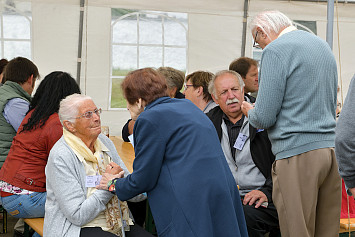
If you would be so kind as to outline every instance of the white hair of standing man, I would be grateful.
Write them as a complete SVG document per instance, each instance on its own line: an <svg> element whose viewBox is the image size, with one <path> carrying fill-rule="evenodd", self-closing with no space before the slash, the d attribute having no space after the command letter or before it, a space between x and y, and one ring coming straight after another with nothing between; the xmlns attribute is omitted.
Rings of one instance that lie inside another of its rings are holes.
<svg viewBox="0 0 355 237"><path fill-rule="evenodd" d="M258 13L255 17L253 17L250 23L250 28L253 33L255 31L257 27L260 27L268 36L272 33L274 33L278 35L284 29L292 25L292 21L284 14L279 11L275 10L271 10L273 11L266 11Z"/></svg>
<svg viewBox="0 0 355 237"><path fill-rule="evenodd" d="M245 85L243 80L240 74L234 71L230 70L222 70L218 72L211 78L213 79L209 82L208 89L209 93L215 97L215 99L218 99L218 95L216 94L215 85L215 80L219 77L225 74L230 74L234 76L234 77L238 79L239 86L241 87L241 91L243 89Z"/></svg>
<svg viewBox="0 0 355 237"><path fill-rule="evenodd" d="M74 123L75 119L75 117L77 117L79 112L79 108L83 101L89 100L93 100L90 96L79 94L72 94L63 99L60 103L60 106L58 114L59 114L59 118L63 126L64 126L63 122L66 120L71 121L69 122Z"/></svg>

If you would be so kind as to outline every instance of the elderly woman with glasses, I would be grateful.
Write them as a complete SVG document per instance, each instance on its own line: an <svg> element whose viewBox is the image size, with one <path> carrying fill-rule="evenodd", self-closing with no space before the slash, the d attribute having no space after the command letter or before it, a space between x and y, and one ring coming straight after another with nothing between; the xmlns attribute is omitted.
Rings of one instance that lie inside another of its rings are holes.
<svg viewBox="0 0 355 237"><path fill-rule="evenodd" d="M151 67L134 71L128 74L122 84L122 88L132 117L139 115L134 126L135 159L133 165L133 173L124 178L119 178L121 174L113 175L108 172L104 174L100 183L100 188L114 191L120 200L126 200L146 191L148 199L159 236L177 237L200 236L206 237L219 236L230 237L247 236L247 232L238 189L224 157L214 126L201 110L188 100L181 100L168 97L166 90L167 86L164 78Z"/></svg>
<svg viewBox="0 0 355 237"><path fill-rule="evenodd" d="M94 236L122 236L122 226L127 236L152 236L133 223L126 202L121 202L110 192L95 189L101 176L105 171L112 174L118 174L123 170L128 175L128 170L118 155L112 142L101 133L100 113L102 109L98 109L90 97L78 94L74 94L65 98L60 104L59 115L60 120L63 125L63 135L51 150L46 168L47 194L45 209L44 236L61 236L76 237L83 236L87 237ZM110 166L111 161L119 164L120 168Z"/></svg>

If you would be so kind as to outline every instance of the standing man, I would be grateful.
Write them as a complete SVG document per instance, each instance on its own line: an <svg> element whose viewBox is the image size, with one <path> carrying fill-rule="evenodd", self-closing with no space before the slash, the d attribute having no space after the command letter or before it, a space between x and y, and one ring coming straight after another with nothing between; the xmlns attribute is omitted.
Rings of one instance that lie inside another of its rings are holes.
<svg viewBox="0 0 355 237"><path fill-rule="evenodd" d="M16 134L19 127L23 119L28 111L31 98L31 94L34 88L36 78L39 78L39 73L35 64L26 58L20 57L10 60L5 68L4 75L5 82L3 86L0 87L0 169L4 162L10 149L13 138Z"/></svg>
<svg viewBox="0 0 355 237"><path fill-rule="evenodd" d="M215 127L221 144L224 155L238 187L243 204L243 209L246 221L249 237L262 237L269 232L271 237L275 230L278 230L278 217L276 209L272 201L272 189L271 166L275 159L271 149L271 145L265 130L259 130L249 124L248 118L244 116L241 110L241 104L244 99L244 84L240 75L233 71L224 70L216 73L209 85L209 90L215 102L219 105L210 111L207 115L211 120Z"/></svg>
<svg viewBox="0 0 355 237"><path fill-rule="evenodd" d="M345 184L348 189L348 193L355 197L355 135L354 137L355 127L354 119L355 113L355 74L351 81L347 95L340 115L337 123L336 130L336 136L335 145L336 157L338 161L340 174L344 180Z"/></svg>
<svg viewBox="0 0 355 237"><path fill-rule="evenodd" d="M249 99L251 103L255 103L255 97L252 96L248 93L257 93L258 89L259 89L258 76L258 62L255 60L251 58L245 57L240 57L232 62L229 66L229 70L235 71L236 72L240 74L243 80L245 85L244 90L245 96Z"/></svg>
<svg viewBox="0 0 355 237"><path fill-rule="evenodd" d="M242 109L252 125L260 129L268 129L268 133L276 159L273 165L272 175L273 181L273 200L278 211L282 236L311 236L332 237L338 235L341 204L341 180L339 176L334 150L335 130L335 115L337 96L337 67L335 59L327 43L316 36L310 33L296 29L289 18L279 11L267 11L258 14L251 23L252 34L255 40L263 50L260 67L260 86L255 108L247 102L243 102Z"/></svg>
<svg viewBox="0 0 355 237"><path fill-rule="evenodd" d="M186 76L186 82L184 85L184 92L185 98L190 100L191 101L200 109L206 114L207 113L212 109L218 105L212 100L212 99L211 95L208 90L208 86L214 75L210 72L204 71L196 71Z"/></svg>

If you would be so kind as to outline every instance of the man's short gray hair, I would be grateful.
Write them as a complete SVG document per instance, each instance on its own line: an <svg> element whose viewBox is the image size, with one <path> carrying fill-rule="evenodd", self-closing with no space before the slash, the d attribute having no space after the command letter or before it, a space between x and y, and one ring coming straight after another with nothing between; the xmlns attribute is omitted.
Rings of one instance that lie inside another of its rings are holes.
<svg viewBox="0 0 355 237"><path fill-rule="evenodd" d="M170 89L177 88L177 91L179 91L182 89L184 82L185 78L185 74L181 71L170 67L159 67L157 70L158 74L159 73L166 79L168 88Z"/></svg>
<svg viewBox="0 0 355 237"><path fill-rule="evenodd" d="M66 120L70 121L70 122L74 123L76 117L80 116L79 115L79 108L83 101L89 100L93 100L90 96L79 94L72 94L63 99L60 103L60 106L58 114L59 114L59 118L63 126L64 126L63 122Z"/></svg>
<svg viewBox="0 0 355 237"><path fill-rule="evenodd" d="M292 21L284 14L279 11L275 10L271 10L273 11L266 11L258 13L252 20L250 24L250 28L252 32L258 27L260 27L269 37L270 33L274 33L279 34L283 29L292 25Z"/></svg>
<svg viewBox="0 0 355 237"><path fill-rule="evenodd" d="M218 72L212 77L212 79L209 83L208 89L209 93L215 97L215 99L218 99L218 97L216 93L215 86L215 80L219 77L225 74L230 74L236 78L238 79L239 86L241 87L241 91L243 89L245 85L243 80L240 74L234 71L230 70L222 70Z"/></svg>

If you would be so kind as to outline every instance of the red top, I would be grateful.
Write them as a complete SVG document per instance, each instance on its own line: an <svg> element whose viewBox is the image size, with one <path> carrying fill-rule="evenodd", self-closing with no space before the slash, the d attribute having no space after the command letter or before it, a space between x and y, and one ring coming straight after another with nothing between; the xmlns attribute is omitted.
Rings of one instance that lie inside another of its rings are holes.
<svg viewBox="0 0 355 237"><path fill-rule="evenodd" d="M3 166L0 171L0 180L2 180L17 187L36 192L45 192L46 190L45 166L46 166L50 150L63 134L62 126L60 122L58 114L54 112L46 122L43 127L32 130L19 133L14 137L11 148ZM33 111L29 112L22 122L18 131L21 131L23 126L27 122Z"/></svg>

